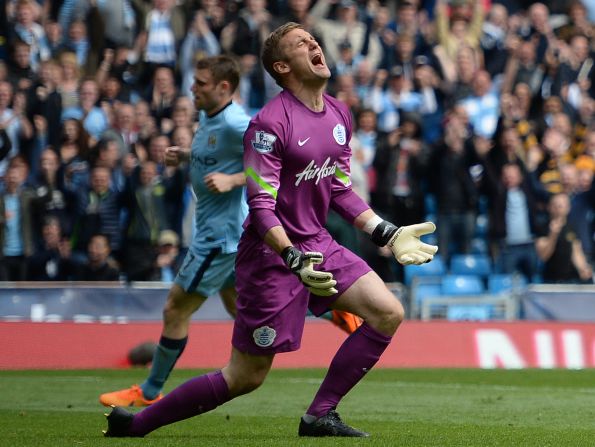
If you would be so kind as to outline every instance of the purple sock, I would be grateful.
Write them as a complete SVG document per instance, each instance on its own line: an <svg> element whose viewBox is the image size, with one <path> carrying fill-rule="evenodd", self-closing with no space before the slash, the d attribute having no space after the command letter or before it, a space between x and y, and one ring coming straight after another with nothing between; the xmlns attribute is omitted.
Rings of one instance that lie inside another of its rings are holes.
<svg viewBox="0 0 595 447"><path fill-rule="evenodd" d="M333 358L326 376L306 414L319 418L337 406L342 397L346 395L376 363L389 344L392 337L387 336L380 333L364 322L360 327L345 340Z"/></svg>
<svg viewBox="0 0 595 447"><path fill-rule="evenodd" d="M135 415L130 430L131 434L143 436L162 426L207 412L230 400L229 391L221 371L216 371L191 379L177 387L163 398Z"/></svg>

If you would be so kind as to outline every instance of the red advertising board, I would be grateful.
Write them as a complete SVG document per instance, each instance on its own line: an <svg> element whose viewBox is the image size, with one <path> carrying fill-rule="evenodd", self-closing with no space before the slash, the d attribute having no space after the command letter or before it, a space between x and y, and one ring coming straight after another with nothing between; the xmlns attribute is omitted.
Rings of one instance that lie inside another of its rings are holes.
<svg viewBox="0 0 595 447"><path fill-rule="evenodd" d="M531 368L571 368L575 369L595 367L595 324L573 323L518 322L510 323L431 322L408 321L404 323L378 364L381 367ZM0 323L0 369L107 368L125 367L127 354L131 348L144 341L157 341L162 326L158 323L110 324L88 323L19 323ZM215 368L223 366L229 357L232 322L198 322L192 324L187 348L177 366L184 368ZM318 320L309 320L306 325L301 349L296 352L277 355L275 367L326 367L346 335L329 323Z"/></svg>

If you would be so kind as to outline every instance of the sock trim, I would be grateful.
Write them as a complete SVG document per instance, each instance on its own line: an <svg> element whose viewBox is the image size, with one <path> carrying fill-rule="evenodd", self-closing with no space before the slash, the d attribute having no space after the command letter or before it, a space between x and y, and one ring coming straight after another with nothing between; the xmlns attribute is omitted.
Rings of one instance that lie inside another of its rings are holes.
<svg viewBox="0 0 595 447"><path fill-rule="evenodd" d="M364 336L375 341L382 343L388 344L392 341L392 337L381 333L375 329L366 322L364 321L356 331L361 331Z"/></svg>
<svg viewBox="0 0 595 447"><path fill-rule="evenodd" d="M183 348L187 344L188 338L187 336L181 339L174 339L166 337L162 335L159 341L160 345L167 349L174 350L178 350Z"/></svg>

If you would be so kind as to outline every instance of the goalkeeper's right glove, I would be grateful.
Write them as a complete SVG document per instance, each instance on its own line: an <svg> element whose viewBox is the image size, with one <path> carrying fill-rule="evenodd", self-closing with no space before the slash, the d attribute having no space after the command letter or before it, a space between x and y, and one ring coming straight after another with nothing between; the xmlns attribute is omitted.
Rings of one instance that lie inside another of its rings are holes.
<svg viewBox="0 0 595 447"><path fill-rule="evenodd" d="M319 252L302 252L298 249L290 246L284 249L281 254L284 261L287 266L301 281L309 290L312 293L319 296L331 296L339 292L334 287L336 284L332 274L328 272L317 271L313 269L313 265L321 264L323 261L323 255Z"/></svg>

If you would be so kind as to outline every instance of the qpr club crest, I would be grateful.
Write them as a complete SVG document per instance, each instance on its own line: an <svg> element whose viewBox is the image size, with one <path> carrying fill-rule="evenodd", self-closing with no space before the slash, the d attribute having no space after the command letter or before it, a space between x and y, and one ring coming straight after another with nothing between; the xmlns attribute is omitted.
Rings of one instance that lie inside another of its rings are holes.
<svg viewBox="0 0 595 447"><path fill-rule="evenodd" d="M252 147L259 153L267 153L271 152L273 148L273 144L274 144L277 138L275 135L270 134L263 131L256 131L254 135L254 139L251 140Z"/></svg>
<svg viewBox="0 0 595 447"><path fill-rule="evenodd" d="M338 124L334 127L333 132L333 136L335 140L339 145L343 145L346 144L346 131L345 127L341 124Z"/></svg>
<svg viewBox="0 0 595 447"><path fill-rule="evenodd" d="M268 347L272 345L276 337L276 332L274 329L267 326L263 326L254 330L253 336L255 343L258 347L264 348Z"/></svg>

